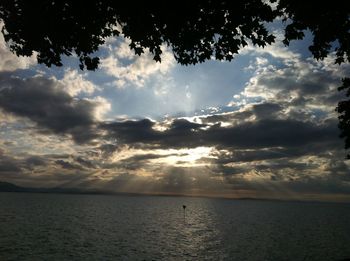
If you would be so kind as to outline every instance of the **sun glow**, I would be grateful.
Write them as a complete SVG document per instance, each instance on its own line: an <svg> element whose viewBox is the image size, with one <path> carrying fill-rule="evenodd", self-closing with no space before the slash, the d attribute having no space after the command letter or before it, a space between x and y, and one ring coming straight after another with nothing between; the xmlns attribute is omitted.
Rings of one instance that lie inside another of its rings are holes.
<svg viewBox="0 0 350 261"><path fill-rule="evenodd" d="M140 156L142 160L149 161L147 162L156 165L161 164L173 166L204 166L210 164L205 162L198 162L202 158L216 158L212 155L213 147L199 147L188 149L170 149L166 150L160 149L150 150L134 149L129 147L125 147L125 148L121 150L116 152L111 156L110 161L113 162L117 162L125 160L129 158ZM154 157L146 158L142 159L141 155L147 157L147 155L154 155ZM155 156L158 155L159 157Z"/></svg>
<svg viewBox="0 0 350 261"><path fill-rule="evenodd" d="M169 165L184 166L203 166L207 164L208 163L198 162L198 160L204 157L208 158L211 157L210 152L214 149L210 147L196 147L198 148L188 149L172 150L168 150L169 155L171 156L153 160L156 163L164 163Z"/></svg>

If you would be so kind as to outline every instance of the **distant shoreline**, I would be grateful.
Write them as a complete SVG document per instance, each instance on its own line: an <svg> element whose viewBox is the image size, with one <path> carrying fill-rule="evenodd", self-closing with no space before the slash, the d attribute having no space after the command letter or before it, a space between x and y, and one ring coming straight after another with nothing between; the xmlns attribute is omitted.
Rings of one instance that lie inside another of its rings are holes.
<svg viewBox="0 0 350 261"><path fill-rule="evenodd" d="M289 199L263 198L245 197L238 198L219 196L193 195L185 194L156 193L145 193L123 192L104 191L98 190L85 190L74 188L40 188L24 187L18 186L14 184L6 182L0 182L0 192L9 193L26 193L49 194L55 194L78 195L100 195L119 196L142 197L179 197L198 198L202 198L228 200L251 201L269 201L274 202L309 203L340 203L345 204L350 202L344 201L333 201L317 200L313 200L301 199L303 200Z"/></svg>

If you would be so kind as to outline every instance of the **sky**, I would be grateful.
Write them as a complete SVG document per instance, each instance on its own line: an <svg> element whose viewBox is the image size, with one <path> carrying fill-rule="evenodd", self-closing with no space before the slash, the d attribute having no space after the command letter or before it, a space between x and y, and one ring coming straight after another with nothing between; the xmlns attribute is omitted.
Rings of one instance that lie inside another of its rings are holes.
<svg viewBox="0 0 350 261"><path fill-rule="evenodd" d="M63 57L63 67L37 65L35 53L32 57L18 57L10 52L0 33L0 180L23 186L77 188L109 191L154 194L174 194L237 198L268 198L302 200L331 200L350 201L350 162L345 160L344 142L339 136L336 108L338 102L346 96L337 90L342 78L350 73L349 65L335 65L333 54L322 61L313 60L307 48L310 36L287 47L281 44L282 32L276 26L277 42L271 46L260 48L249 45L240 51L232 62L223 62L212 60L193 66L182 66L176 63L170 50L164 46L161 64L155 62L149 52L137 57L128 47L129 41L123 37L109 38L97 53L102 59L97 71L80 71L76 57Z"/></svg>

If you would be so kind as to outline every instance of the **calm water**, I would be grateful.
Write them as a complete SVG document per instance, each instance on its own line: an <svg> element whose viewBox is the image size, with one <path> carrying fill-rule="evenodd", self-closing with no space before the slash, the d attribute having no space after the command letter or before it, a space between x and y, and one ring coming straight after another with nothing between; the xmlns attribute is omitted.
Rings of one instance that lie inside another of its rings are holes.
<svg viewBox="0 0 350 261"><path fill-rule="evenodd" d="M0 193L0 260L339 260L350 257L350 204L280 202L172 197L138 197L95 195L33 194L22 193ZM184 220L182 205L187 204L186 216Z"/></svg>

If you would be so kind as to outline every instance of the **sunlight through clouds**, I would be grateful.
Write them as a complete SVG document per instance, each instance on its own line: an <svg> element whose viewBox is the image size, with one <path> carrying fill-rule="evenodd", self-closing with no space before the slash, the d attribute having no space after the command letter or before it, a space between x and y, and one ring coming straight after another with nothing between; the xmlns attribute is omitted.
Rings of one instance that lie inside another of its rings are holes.
<svg viewBox="0 0 350 261"><path fill-rule="evenodd" d="M306 194L325 195L350 192L347 175L350 170L349 162L345 161L341 141L338 137L335 107L342 95L336 91L340 78L350 71L349 65L334 65L333 56L317 62L304 53L298 53L295 49L276 44L265 48L245 47L232 63L210 61L205 64L184 68L177 65L170 51L163 47L162 63L156 63L149 52L139 57L129 50L129 40L123 39L118 41L110 40L99 50L102 58L100 69L94 72L73 70L74 58L67 59L66 69L46 69L34 64L33 57L25 59L14 57L4 45L0 45L0 80L0 128L1 140L0 179L25 185L44 186L80 187L106 190L116 192L187 194L233 197L248 195L272 197L301 198Z"/></svg>
<svg viewBox="0 0 350 261"><path fill-rule="evenodd" d="M166 151L171 154L173 155L171 155L163 158L151 160L155 163L163 163L171 166L192 167L204 166L208 164L197 162L197 161L203 157L210 157L210 153L213 149L209 147L198 147L196 148L190 149L168 150Z"/></svg>

